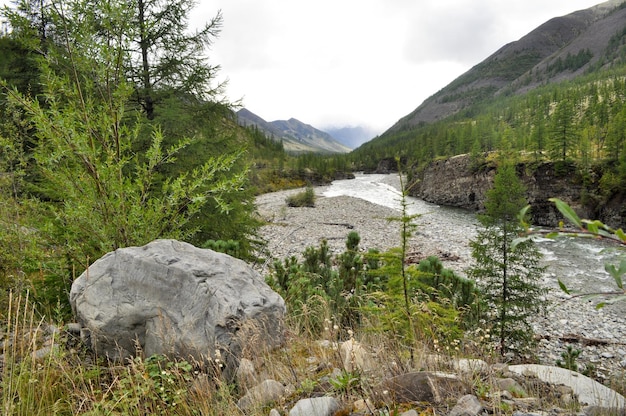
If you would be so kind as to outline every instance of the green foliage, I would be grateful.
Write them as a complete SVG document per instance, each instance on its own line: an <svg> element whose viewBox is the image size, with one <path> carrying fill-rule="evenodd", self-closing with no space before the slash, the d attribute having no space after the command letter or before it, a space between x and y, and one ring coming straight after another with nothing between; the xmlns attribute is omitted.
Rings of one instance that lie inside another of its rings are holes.
<svg viewBox="0 0 626 416"><path fill-rule="evenodd" d="M578 349L574 349L571 345L568 345L566 351L561 353L561 359L556 361L556 366L567 369L571 371L578 371L578 367L577 360L581 352L582 351Z"/></svg>
<svg viewBox="0 0 626 416"><path fill-rule="evenodd" d="M346 395L350 394L353 390L357 389L360 382L360 375L357 373L343 371L335 377L331 377L329 381L333 389L334 390L342 395Z"/></svg>
<svg viewBox="0 0 626 416"><path fill-rule="evenodd" d="M127 414L152 414L165 412L169 409L174 409L184 403L188 395L188 391L180 381L187 382L191 381L192 366L187 361L173 362L162 356L151 356L144 360L139 357L134 358L132 363L126 367L124 372L117 381L118 385L110 395L105 394L101 402L95 406L98 412L121 412Z"/></svg>
<svg viewBox="0 0 626 416"><path fill-rule="evenodd" d="M281 294L285 300L290 311L297 317L303 317L306 324L305 329L314 334L319 334L327 325L327 320L332 316L337 323L342 324L342 329L348 329L358 322L357 300L360 282L360 272L363 268L362 260L358 254L358 242L360 238L357 233L352 232L348 237L347 244L348 250L336 258L340 264L338 271L334 266L327 242L323 240L318 248L308 247L303 254L303 259L301 263L294 257L274 262L271 272L267 279L268 284Z"/></svg>
<svg viewBox="0 0 626 416"><path fill-rule="evenodd" d="M167 111L156 112L151 123L140 116L140 109L129 104L137 90L134 79L127 79L135 30L127 14L129 4L122 2L107 3L106 7L79 0L74 0L61 6L45 9L46 19L54 30L45 55L37 54L36 79L27 80L41 87L38 97L15 80L2 81L3 97L0 108L0 165L2 209L6 209L6 226L0 233L1 244L13 244L15 255L5 263L4 275L13 282L15 276L27 277L41 299L52 306L67 299L67 291L72 279L94 260L119 247L144 244L157 238L174 238L198 244L208 240L236 240L239 245L238 255L245 258L252 250L253 236L260 222L252 217L252 194L247 186L248 164L244 162L245 142L237 138L235 127L228 117L230 110L223 102L203 102L189 98L192 90L205 99L210 97L193 89L209 83L211 79L189 80L188 92L180 85L166 84L179 92L167 94ZM28 50L41 41L31 38L30 21L17 12L9 13L17 45ZM197 59L177 65L201 65Z"/></svg>
<svg viewBox="0 0 626 416"><path fill-rule="evenodd" d="M583 66L589 62L593 57L592 52L588 49L581 49L577 54L573 55L570 53L568 53L564 60L561 56L548 66L548 70L551 74L555 74L565 71L563 70L575 71Z"/></svg>
<svg viewBox="0 0 626 416"><path fill-rule="evenodd" d="M311 186L307 186L305 190L296 194L290 196L286 198L286 202L288 206L293 207L314 207L316 198L315 191Z"/></svg>
<svg viewBox="0 0 626 416"><path fill-rule="evenodd" d="M399 279L402 289L402 293L404 300L404 309L405 317L408 329L404 334L407 338L407 342L409 346L411 362L413 362L413 352L415 336L413 324L413 318L411 292L411 273L407 269L405 263L407 256L409 241L416 226L413 221L420 215L415 214L411 216L408 212L408 189L404 186L402 168L401 170L400 158L396 156L396 162L398 166L400 182L401 192L400 204L401 208L401 216L389 218L389 221L395 221L400 223L400 249L397 253L397 258L392 260L392 264L396 265L396 270L393 270L393 266L387 269L392 272L389 278L389 288L392 292L396 285L394 283ZM393 255L394 251L388 253ZM399 272L399 275L395 274Z"/></svg>
<svg viewBox="0 0 626 416"><path fill-rule="evenodd" d="M530 319L545 306L541 296L546 292L539 284L544 268L538 265L541 254L531 239L517 240L518 235L523 231L518 220L519 209L525 205L523 186L517 177L513 166L509 164L500 167L494 179L494 187L487 193L486 215L480 218L485 228L478 231L476 238L469 243L475 263L468 269L468 276L478 282L487 304L486 317L488 326L494 328L497 335L501 354L513 353L518 356L527 353L534 342Z"/></svg>
<svg viewBox="0 0 626 416"><path fill-rule="evenodd" d="M204 243L202 247L208 249L219 252L227 254L234 257L240 257L241 255L240 245L238 241L230 240L216 240L210 240Z"/></svg>
<svg viewBox="0 0 626 416"><path fill-rule="evenodd" d="M553 160L558 160L565 162L573 152L573 148L578 134L575 121L575 112L574 105L571 100L566 98L559 102L557 105L552 118L552 123L550 127L550 132L549 151Z"/></svg>
<svg viewBox="0 0 626 416"><path fill-rule="evenodd" d="M476 323L483 312L483 304L481 294L474 281L459 275L452 270L444 268L440 259L435 256L431 256L421 261L418 266L419 274L418 279L423 285L422 290L430 296L431 300L443 300L451 302L455 309L460 311L459 317L462 321L462 326L465 328L471 327Z"/></svg>
<svg viewBox="0 0 626 416"><path fill-rule="evenodd" d="M444 348L448 351L456 346L462 334L462 326L469 323L470 310L465 303L476 299L478 293L475 289L473 283L459 277L442 266L440 261L434 257L429 258L422 262L419 267L408 266L405 261L410 238L415 227L412 221L417 216L408 214L407 190L403 188L401 199L401 216L389 220L399 222L401 227L401 246L378 255L376 268L370 270L369 274L382 277L379 281L384 283L375 287L376 291L366 295L368 301L363 304L366 314L375 327L390 333L409 351L411 363L417 339L429 342L437 349Z"/></svg>
<svg viewBox="0 0 626 416"><path fill-rule="evenodd" d="M381 330L388 333L407 350L411 352L416 346L415 342L419 339L429 344L436 349L443 348L449 351L450 347L454 347L462 335L463 310L459 309L448 299L444 296L440 296L434 288L428 285L429 274L422 272L415 266L405 267L404 276L401 271L400 260L401 249L395 248L379 255L379 268L371 272L381 277L385 284L378 290L364 294L367 300L363 307L364 313L372 324L372 330ZM405 299L405 293L408 300L408 305Z"/></svg>

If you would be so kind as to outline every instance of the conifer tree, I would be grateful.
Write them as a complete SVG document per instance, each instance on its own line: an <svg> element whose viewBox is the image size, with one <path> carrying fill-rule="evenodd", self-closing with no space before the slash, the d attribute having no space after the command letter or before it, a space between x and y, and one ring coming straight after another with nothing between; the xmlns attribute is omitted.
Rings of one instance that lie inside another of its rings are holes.
<svg viewBox="0 0 626 416"><path fill-rule="evenodd" d="M468 271L468 276L477 281L484 295L488 306L487 321L497 334L501 355L512 353L516 355L523 354L532 346L533 339L530 318L541 310L545 291L539 284L544 268L539 265L540 253L532 240L527 239L516 244L513 243L522 229L517 215L526 204L524 187L518 177L512 164L503 164L494 178L494 186L487 194L487 199L485 203L486 213L479 218L484 227L470 244L475 262Z"/></svg>
<svg viewBox="0 0 626 416"><path fill-rule="evenodd" d="M574 149L574 143L576 143L578 134L574 118L575 114L575 109L573 103L568 99L564 99L557 104L552 118L550 136L551 140L550 147L550 152L551 156L554 160L558 160L565 162Z"/></svg>
<svg viewBox="0 0 626 416"><path fill-rule="evenodd" d="M155 106L159 101L172 94L198 100L214 100L222 91L222 86L210 85L220 67L207 64L206 49L211 45L221 29L222 17L220 13L196 32L189 31L189 20L196 2L192 0L138 0L132 9L128 9L129 16L138 30L131 42L132 61L128 69L131 79L135 86L136 99L143 109L148 119L155 118Z"/></svg>

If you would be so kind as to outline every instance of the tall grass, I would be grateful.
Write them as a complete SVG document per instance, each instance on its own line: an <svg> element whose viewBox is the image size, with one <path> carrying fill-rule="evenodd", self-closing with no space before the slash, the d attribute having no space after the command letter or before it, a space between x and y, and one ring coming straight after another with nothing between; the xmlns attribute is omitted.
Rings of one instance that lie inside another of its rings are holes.
<svg viewBox="0 0 626 416"><path fill-rule="evenodd" d="M343 414L350 414L354 403L360 401L369 407L369 411L384 409L390 414L398 414L412 407L425 414L438 414L446 411L432 404L406 405L380 401L379 397L381 381L394 375L417 370L454 371L450 362L460 357L482 358L491 362L494 358L493 351L481 348L480 340L464 340L458 349L440 350L424 331L415 331L414 356L407 350L405 341L380 330L380 314L366 314L359 325L347 331L352 340L359 343L372 355L375 365L373 371L362 372L360 368L346 368L346 357L340 354L341 342L346 340L345 332L339 329L334 318L318 307L302 307L299 315L287 317L286 345L273 351L244 350L245 357L253 363L256 370L253 383L230 384L221 379L218 372L206 371L187 361L171 361L162 356L138 357L124 363L111 363L86 351L66 332L58 331L41 316L27 294L9 296L7 317L4 323L3 356L0 385L2 415L188 415L198 416L237 415L266 416L273 406L285 415L299 398L332 395L341 401ZM488 374L470 374L462 375L474 394L487 400L494 415L511 415L512 409L505 401L493 399L498 391L495 372ZM283 397L271 403L257 403L243 412L237 405L238 399L246 393L246 388L267 379L277 380L288 386ZM514 395L539 397L538 405L544 410L556 406L570 408L546 396L545 385L524 386L526 393L514 391ZM319 319L325 323L321 334L317 328ZM624 387L624 381L616 380L616 387Z"/></svg>

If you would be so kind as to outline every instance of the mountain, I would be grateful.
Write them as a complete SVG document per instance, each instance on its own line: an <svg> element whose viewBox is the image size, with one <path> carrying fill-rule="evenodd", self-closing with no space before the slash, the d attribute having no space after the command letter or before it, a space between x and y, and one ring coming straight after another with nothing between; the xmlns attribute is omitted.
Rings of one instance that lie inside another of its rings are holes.
<svg viewBox="0 0 626 416"><path fill-rule="evenodd" d="M293 118L286 120L279 120L268 122L245 108L241 108L237 113L238 123L244 126L255 126L262 131L268 136L276 140L282 140L284 149L289 152L294 153L305 153L309 152L320 153L347 153L352 149L334 139L331 135Z"/></svg>
<svg viewBox="0 0 626 416"><path fill-rule="evenodd" d="M360 126L356 126L354 127L344 127L340 128L336 127L326 127L324 130L330 134L333 138L350 148L354 149L366 142L377 136L378 132L371 128Z"/></svg>
<svg viewBox="0 0 626 416"><path fill-rule="evenodd" d="M454 114L473 108L500 95L523 94L539 86L573 79L591 71L606 69L621 59L620 52L626 33L626 3L622 0L611 0L585 10L577 11L568 15L551 19L515 42L507 44L425 101L412 112L401 119L387 131L390 132L406 131L421 125L444 119Z"/></svg>

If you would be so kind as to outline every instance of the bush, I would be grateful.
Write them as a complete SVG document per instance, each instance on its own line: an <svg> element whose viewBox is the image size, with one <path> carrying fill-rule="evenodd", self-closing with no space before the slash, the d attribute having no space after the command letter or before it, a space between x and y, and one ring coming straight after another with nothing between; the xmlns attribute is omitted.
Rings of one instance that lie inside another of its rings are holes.
<svg viewBox="0 0 626 416"><path fill-rule="evenodd" d="M288 206L293 207L314 207L316 198L315 193L312 187L309 186L303 191L288 197L285 202L286 202Z"/></svg>

